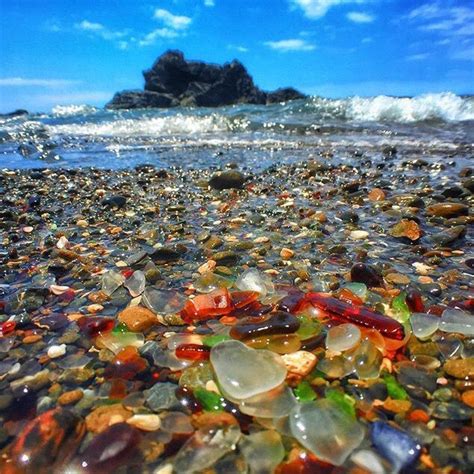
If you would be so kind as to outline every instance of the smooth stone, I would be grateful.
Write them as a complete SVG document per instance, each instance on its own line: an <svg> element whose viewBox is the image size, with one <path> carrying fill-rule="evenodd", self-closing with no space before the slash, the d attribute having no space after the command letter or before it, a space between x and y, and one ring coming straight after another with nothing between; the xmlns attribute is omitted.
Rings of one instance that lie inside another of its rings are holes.
<svg viewBox="0 0 474 474"><path fill-rule="evenodd" d="M407 433L392 426L385 422L377 421L371 425L371 439L373 444L377 451L391 463L394 471L398 472L402 469L406 468L413 464L418 458L421 452L421 445L411 436Z"/></svg>
<svg viewBox="0 0 474 474"><path fill-rule="evenodd" d="M351 231L349 237L353 240L362 240L368 238L369 234L367 231L359 230L353 230L355 231Z"/></svg>
<svg viewBox="0 0 474 474"><path fill-rule="evenodd" d="M60 357L66 353L66 344L61 344L59 345L54 345L49 347L47 351L47 354L49 358L53 359L59 357Z"/></svg>
<svg viewBox="0 0 474 474"><path fill-rule="evenodd" d="M458 225L444 230L431 236L432 241L439 246L443 247L444 246L448 246L454 242L458 239L464 237L467 231L467 226L463 225Z"/></svg>
<svg viewBox="0 0 474 474"><path fill-rule="evenodd" d="M148 329L152 326L158 322L158 320L155 314L147 308L139 306L130 306L125 309L118 315L118 319L121 323L125 324L130 331L135 332L142 332Z"/></svg>
<svg viewBox="0 0 474 474"><path fill-rule="evenodd" d="M136 414L127 420L127 423L143 431L155 431L161 428L161 420L159 416L154 414Z"/></svg>
<svg viewBox="0 0 474 474"><path fill-rule="evenodd" d="M240 172L235 170L226 171L214 174L209 181L209 186L214 189L219 190L235 188L238 189L242 188L247 178Z"/></svg>
<svg viewBox="0 0 474 474"><path fill-rule="evenodd" d="M316 401L297 405L290 414L290 425L293 435L303 446L311 451L319 458L337 466L342 465L351 452L359 446L365 437L365 429L356 419L340 409L338 405L327 399L320 399Z"/></svg>
<svg viewBox="0 0 474 474"><path fill-rule="evenodd" d="M429 314L421 313L412 313L410 317L410 322L413 330L413 334L419 339L424 340L429 338L433 334L437 331L440 323L440 318Z"/></svg>
<svg viewBox="0 0 474 474"><path fill-rule="evenodd" d="M350 323L346 323L330 328L326 337L326 349L336 352L342 352L350 349L357 345L361 338L361 333L358 327Z"/></svg>
<svg viewBox="0 0 474 474"><path fill-rule="evenodd" d="M443 367L444 371L449 375L455 378L460 379L474 379L474 357L463 359L451 359L446 361Z"/></svg>
<svg viewBox="0 0 474 474"><path fill-rule="evenodd" d="M364 283L368 288L375 287L383 287L384 285L382 276L372 267L363 263L358 263L353 265L351 269L351 281L353 282Z"/></svg>
<svg viewBox="0 0 474 474"><path fill-rule="evenodd" d="M474 336L474 316L467 313L461 310L456 309L452 308L447 308L442 314L439 325L439 329L444 332L454 333L458 333L462 334L466 336Z"/></svg>
<svg viewBox="0 0 474 474"><path fill-rule="evenodd" d="M210 360L222 390L232 398L239 400L246 399L267 392L281 384L286 376L287 370L280 356L267 350L257 350L249 348L244 344L235 340L220 342L211 349Z"/></svg>
<svg viewBox="0 0 474 474"><path fill-rule="evenodd" d="M444 202L442 203L437 203L432 205L427 208L427 214L440 217L454 217L462 215L468 215L469 211L469 206L459 203Z"/></svg>
<svg viewBox="0 0 474 474"><path fill-rule="evenodd" d="M176 390L178 386L169 382L164 382L160 383L157 383L147 390L143 392L145 397L147 406L154 411L157 412L180 407L179 402L176 396Z"/></svg>

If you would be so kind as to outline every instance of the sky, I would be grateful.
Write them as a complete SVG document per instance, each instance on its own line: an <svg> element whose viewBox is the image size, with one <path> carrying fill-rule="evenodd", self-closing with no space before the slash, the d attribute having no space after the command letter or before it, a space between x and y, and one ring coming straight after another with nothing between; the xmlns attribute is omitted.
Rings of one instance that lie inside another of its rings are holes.
<svg viewBox="0 0 474 474"><path fill-rule="evenodd" d="M239 59L247 68L257 85L266 90L292 85L306 93L328 97L388 95L402 96L445 91L465 94L474 93L474 1L468 0L188 0L0 0L0 113L23 107L31 111L47 111L57 104L88 104L102 106L119 90L143 88L142 71L150 67L158 56L168 49L181 49L186 58L218 63Z"/></svg>

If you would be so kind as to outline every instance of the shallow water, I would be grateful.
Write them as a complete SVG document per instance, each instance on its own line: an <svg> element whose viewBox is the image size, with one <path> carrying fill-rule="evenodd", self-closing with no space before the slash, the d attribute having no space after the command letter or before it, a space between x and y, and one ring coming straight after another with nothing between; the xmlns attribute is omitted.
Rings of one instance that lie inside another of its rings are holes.
<svg viewBox="0 0 474 474"><path fill-rule="evenodd" d="M13 168L58 167L92 167L118 169L149 163L159 167L182 166L192 168L205 168L234 162L258 171L273 164L299 161L311 154L330 150L336 154L335 159L353 159L355 149L377 154L387 145L397 147L398 151L443 156L456 155L456 161L468 158L474 135L474 97L458 97L450 92L409 98L376 97L333 100L316 97L307 100L269 106L241 105L211 109L205 108L197 109L187 108L121 111L110 111L87 106L57 106L48 114L31 114L27 116L0 120L0 167Z"/></svg>

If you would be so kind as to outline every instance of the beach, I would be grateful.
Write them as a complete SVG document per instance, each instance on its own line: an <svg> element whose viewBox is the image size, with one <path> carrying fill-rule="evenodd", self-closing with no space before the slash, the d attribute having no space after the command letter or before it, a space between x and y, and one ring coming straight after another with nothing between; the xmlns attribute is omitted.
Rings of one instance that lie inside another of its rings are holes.
<svg viewBox="0 0 474 474"><path fill-rule="evenodd" d="M0 141L0 229L3 247L0 251L0 405L3 472L75 472L240 473L472 472L474 395L472 206L474 187L472 160L473 100L448 93L409 98L310 99L268 106L248 105L208 109L113 111L83 107L62 107L47 113L2 119Z"/></svg>

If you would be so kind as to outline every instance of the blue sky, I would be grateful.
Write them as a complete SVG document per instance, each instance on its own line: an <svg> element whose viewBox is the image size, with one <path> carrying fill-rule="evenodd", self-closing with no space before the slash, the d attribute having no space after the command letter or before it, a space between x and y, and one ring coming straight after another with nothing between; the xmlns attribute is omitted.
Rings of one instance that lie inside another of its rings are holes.
<svg viewBox="0 0 474 474"><path fill-rule="evenodd" d="M22 107L33 111L46 110L57 104L83 104L103 105L118 90L143 88L141 71L151 66L157 56L168 49L182 49L188 58L220 63L237 58L243 62L260 88L269 89L291 85L308 93L332 97L379 95L412 95L450 90L460 94L474 93L474 2L464 0L421 1L413 0L168 0L162 1L118 0L0 0L0 112Z"/></svg>

